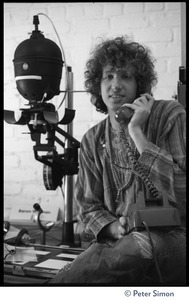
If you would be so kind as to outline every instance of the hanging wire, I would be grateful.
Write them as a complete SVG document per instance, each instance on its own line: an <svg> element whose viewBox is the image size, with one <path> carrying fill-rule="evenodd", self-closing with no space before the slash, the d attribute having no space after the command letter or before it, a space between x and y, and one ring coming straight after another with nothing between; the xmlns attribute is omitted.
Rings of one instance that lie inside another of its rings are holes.
<svg viewBox="0 0 189 300"><path fill-rule="evenodd" d="M125 145L127 150L127 152L129 159L133 165L134 167L134 171L138 172L138 175L141 177L145 184L148 188L152 196L157 199L159 197L159 193L157 189L154 185L151 180L147 175L143 168L140 164L136 159L135 155L132 150L130 146L129 141L128 141L124 131L123 131L121 135L121 138Z"/></svg>
<svg viewBox="0 0 189 300"><path fill-rule="evenodd" d="M57 111L59 110L63 103L65 99L68 92L68 80L69 82L68 75L68 71L66 59L65 53L63 47L58 33L53 22L52 21L46 14L42 13L38 13L38 17L40 15L44 15L51 23L56 34L59 42L62 53L65 66L66 80L66 87L63 99L62 100L57 109Z"/></svg>
<svg viewBox="0 0 189 300"><path fill-rule="evenodd" d="M8 249L6 244L4 244L5 247L8 252L5 256L4 259L5 261L7 257L7 256L11 255L15 255L16 253L16 246L15 249L11 249L11 250Z"/></svg>

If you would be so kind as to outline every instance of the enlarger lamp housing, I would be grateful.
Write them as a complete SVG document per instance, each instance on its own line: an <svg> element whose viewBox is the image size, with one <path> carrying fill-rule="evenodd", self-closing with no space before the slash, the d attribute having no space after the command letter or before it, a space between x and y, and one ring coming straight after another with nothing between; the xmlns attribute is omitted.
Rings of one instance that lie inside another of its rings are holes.
<svg viewBox="0 0 189 300"><path fill-rule="evenodd" d="M30 38L25 40L19 44L15 51L13 60L14 66L14 70L17 88L19 92L23 97L31 102L45 101L49 100L60 93L59 87L61 79L63 62L62 58L62 54L60 48L52 40L45 38L43 34L38 30L34 30L31 35Z"/></svg>

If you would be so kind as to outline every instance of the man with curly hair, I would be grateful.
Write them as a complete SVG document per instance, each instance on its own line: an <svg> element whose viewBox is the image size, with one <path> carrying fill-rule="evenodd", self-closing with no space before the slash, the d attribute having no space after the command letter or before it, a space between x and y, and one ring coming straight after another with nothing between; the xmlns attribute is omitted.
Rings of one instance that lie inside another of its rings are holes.
<svg viewBox="0 0 189 300"><path fill-rule="evenodd" d="M154 66L154 60L148 48L122 36L114 39L109 39L101 42L95 48L86 64L85 79L85 86L97 111L107 114L106 118L87 131L81 142L78 178L75 191L75 195L79 208L80 218L84 225L85 231L94 237L91 245L70 264L58 273L52 283L73 284L150 285L185 285L185 267L186 245L185 226L186 170L185 137L186 129L185 120L186 116L185 109L175 100L155 100L151 91L158 81ZM146 203L144 210L151 206L153 214L149 221L143 222L143 226L136 227L134 220L138 215L138 210L141 204ZM170 209L168 215L164 214L165 210L160 199L166 198ZM126 118L126 108L132 110L130 118ZM170 217L170 211L177 214ZM154 208L158 215L154 215Z"/></svg>

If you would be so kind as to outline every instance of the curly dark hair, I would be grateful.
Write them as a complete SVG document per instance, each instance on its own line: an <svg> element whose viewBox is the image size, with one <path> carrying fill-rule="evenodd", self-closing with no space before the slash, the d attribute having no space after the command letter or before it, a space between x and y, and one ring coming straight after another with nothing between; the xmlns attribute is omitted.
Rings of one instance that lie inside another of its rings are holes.
<svg viewBox="0 0 189 300"><path fill-rule="evenodd" d="M106 114L107 112L107 107L104 102L100 94L100 83L101 83L103 67L107 65L110 65L114 67L119 67L123 66L129 68L134 76L136 80L137 84L137 98L141 94L145 92L151 93L151 88L157 84L157 74L154 68L154 64L155 60L151 55L151 50L131 40L126 36L122 36L114 39L102 40L94 49L91 53L91 57L89 59L86 63L86 69L84 73L85 79L85 88L87 92L91 94L91 101L94 106L96 106L96 110Z"/></svg>

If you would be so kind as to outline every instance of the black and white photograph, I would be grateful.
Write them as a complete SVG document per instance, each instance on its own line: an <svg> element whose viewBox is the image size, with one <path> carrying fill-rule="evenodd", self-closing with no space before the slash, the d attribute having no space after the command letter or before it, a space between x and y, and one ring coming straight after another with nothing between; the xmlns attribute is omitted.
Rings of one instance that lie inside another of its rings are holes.
<svg viewBox="0 0 189 300"><path fill-rule="evenodd" d="M3 270L2 291L7 289L17 298L14 287L29 288L28 296L33 298L35 288L43 287L39 296L51 300L56 290L68 299L100 299L106 297L110 300L121 299L160 299L185 300L189 294L186 259L186 72L186 16L187 4L183 2L3 2L3 202Z"/></svg>

